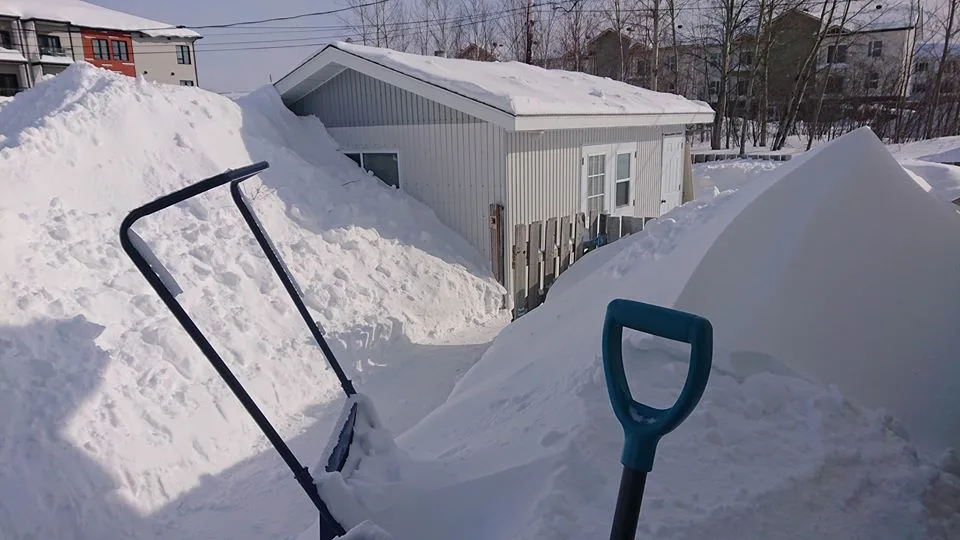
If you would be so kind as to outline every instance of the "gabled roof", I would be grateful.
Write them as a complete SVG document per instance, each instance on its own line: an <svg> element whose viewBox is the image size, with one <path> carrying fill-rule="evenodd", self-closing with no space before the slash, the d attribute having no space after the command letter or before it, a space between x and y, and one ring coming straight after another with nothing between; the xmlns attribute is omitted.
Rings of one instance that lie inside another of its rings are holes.
<svg viewBox="0 0 960 540"><path fill-rule="evenodd" d="M80 0L0 0L0 16L7 16L25 19L36 19L48 21L68 23L76 26L100 29L107 29L141 33L151 37L170 37L190 39L202 38L200 34L189 29L181 28L111 9L106 8Z"/></svg>
<svg viewBox="0 0 960 540"><path fill-rule="evenodd" d="M657 92L609 79L574 72L546 69L517 62L486 62L416 55L378 48L339 42L327 46L274 84L286 104L295 103L346 69L352 69L512 131L620 126L671 125L712 122L714 111L706 103L689 100L681 96Z"/></svg>

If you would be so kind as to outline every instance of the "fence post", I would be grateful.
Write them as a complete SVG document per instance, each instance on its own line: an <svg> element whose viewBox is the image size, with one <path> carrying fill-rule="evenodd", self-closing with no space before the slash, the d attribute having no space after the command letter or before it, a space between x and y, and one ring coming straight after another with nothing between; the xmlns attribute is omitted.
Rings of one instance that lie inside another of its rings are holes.
<svg viewBox="0 0 960 540"><path fill-rule="evenodd" d="M583 238L585 222L584 223L585 214L581 212L575 215L574 222L574 237L573 241L574 249L574 262L578 261L583 255Z"/></svg>
<svg viewBox="0 0 960 540"><path fill-rule="evenodd" d="M555 280L557 275L557 217L547 219L544 240L544 276L543 289L545 294L547 293Z"/></svg>
<svg viewBox="0 0 960 540"><path fill-rule="evenodd" d="M540 287L541 283L541 270L540 266L542 255L540 248L541 246L541 222L537 221L529 225L528 255L528 280L527 307L528 311L533 309L540 305L541 301Z"/></svg>
<svg viewBox="0 0 960 540"><path fill-rule="evenodd" d="M489 223L490 231L491 267L495 278L501 285L505 285L505 277L503 259L503 223L502 219L503 205L496 203L490 203Z"/></svg>
<svg viewBox="0 0 960 540"><path fill-rule="evenodd" d="M621 235L620 228L622 218L615 216L608 216L606 220L606 229L607 243L611 243L619 239Z"/></svg>
<svg viewBox="0 0 960 540"><path fill-rule="evenodd" d="M559 264L558 275L563 273L570 266L570 259L571 251L570 240L571 224L569 216L563 216L560 221L560 238L559 242L560 260Z"/></svg>
<svg viewBox="0 0 960 540"><path fill-rule="evenodd" d="M515 225L512 263L513 273L514 313L514 319L518 318L526 312L526 275L527 253L526 225L522 224Z"/></svg>

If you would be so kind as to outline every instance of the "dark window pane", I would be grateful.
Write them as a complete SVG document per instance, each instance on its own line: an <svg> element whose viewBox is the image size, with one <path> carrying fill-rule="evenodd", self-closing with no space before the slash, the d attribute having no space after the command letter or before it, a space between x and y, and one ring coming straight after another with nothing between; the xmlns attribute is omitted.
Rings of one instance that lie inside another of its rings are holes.
<svg viewBox="0 0 960 540"><path fill-rule="evenodd" d="M181 45L177 45L176 48L177 56L177 60L178 64L182 64L187 65L191 64L190 50L188 46Z"/></svg>
<svg viewBox="0 0 960 540"><path fill-rule="evenodd" d="M11 35L8 31L4 30L0 30L0 48L12 49L12 42Z"/></svg>
<svg viewBox="0 0 960 540"><path fill-rule="evenodd" d="M371 172L386 184L398 188L400 184L397 154L393 153L364 153L363 160L364 168Z"/></svg>
<svg viewBox="0 0 960 540"><path fill-rule="evenodd" d="M128 54L127 43L123 41L112 41L113 49L113 58L117 60L124 61L128 61Z"/></svg>
<svg viewBox="0 0 960 540"><path fill-rule="evenodd" d="M629 204L630 193L630 184L629 180L624 182L617 182L616 187L616 206L624 206Z"/></svg>
<svg viewBox="0 0 960 540"><path fill-rule="evenodd" d="M352 160L359 166L361 166L361 161L360 154L358 153L346 153L345 155Z"/></svg>

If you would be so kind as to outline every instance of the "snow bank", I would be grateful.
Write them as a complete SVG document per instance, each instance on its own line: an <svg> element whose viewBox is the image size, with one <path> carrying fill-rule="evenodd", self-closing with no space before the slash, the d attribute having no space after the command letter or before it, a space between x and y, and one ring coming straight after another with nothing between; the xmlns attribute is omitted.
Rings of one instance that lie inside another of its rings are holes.
<svg viewBox="0 0 960 540"><path fill-rule="evenodd" d="M176 28L169 24L159 22L100 6L80 0L0 0L0 15L65 22L80 26L130 31L139 31L148 36L161 37L200 38L200 34L188 29Z"/></svg>
<svg viewBox="0 0 960 540"><path fill-rule="evenodd" d="M679 95L656 92L621 82L582 73L546 69L518 62L486 62L426 56L337 41L333 46L452 91L462 94L515 115L590 114L612 114L713 113L712 107L703 102L689 100Z"/></svg>
<svg viewBox="0 0 960 540"><path fill-rule="evenodd" d="M960 479L951 454L933 464L902 437L905 424L914 444L930 450L956 442L957 426L949 412L957 409L956 333L949 328L958 318L957 253L949 239L958 237L960 218L921 191L868 131L858 131L781 166L770 176L709 200L684 205L640 234L593 252L563 275L542 306L507 327L442 406L397 439L403 453L367 456L349 482L378 525L398 539L484 538L569 539L602 536L611 523L619 478L622 434L607 400L600 355L602 318L609 299L627 297L691 310L711 318L717 337L716 365L700 406L683 425L661 442L646 492L638 537L665 539L804 538L947 539L960 535ZM668 406L676 398L686 373L685 348L628 332L624 354L634 396L653 406ZM899 419L861 407L886 405ZM585 275L576 268L592 260ZM816 375L833 386L808 380Z"/></svg>
<svg viewBox="0 0 960 540"><path fill-rule="evenodd" d="M207 538L250 534L252 514L263 536L282 537L298 517L310 521L309 504L227 389L121 251L117 236L121 219L135 206L225 169L267 159L272 168L245 184L247 193L301 285L314 317L325 327L349 375L360 383L367 372L405 359L390 355L371 366L367 349L387 342L410 347L440 343L461 326L488 321L499 315L502 290L482 267L483 259L426 207L368 176L337 151L319 121L292 116L270 87L237 102L198 89L148 83L79 63L18 96L0 109L0 171L6 194L0 201L0 278L7 292L0 297L0 430L0 538ZM180 299L285 437L294 437L308 458L323 448L327 433L303 432L310 424L337 416L338 386L224 189L178 206L138 224L137 230L185 290ZM278 505L268 513L264 500Z"/></svg>

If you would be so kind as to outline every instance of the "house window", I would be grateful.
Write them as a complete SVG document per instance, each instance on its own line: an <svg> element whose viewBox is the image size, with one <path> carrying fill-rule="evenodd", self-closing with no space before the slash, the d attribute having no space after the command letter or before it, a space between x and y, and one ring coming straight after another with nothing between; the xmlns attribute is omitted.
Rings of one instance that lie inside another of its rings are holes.
<svg viewBox="0 0 960 540"><path fill-rule="evenodd" d="M615 198L616 206L619 207L630 205L630 186L632 177L631 164L631 155L629 152L617 154L616 159L616 171Z"/></svg>
<svg viewBox="0 0 960 540"><path fill-rule="evenodd" d="M868 45L868 56L878 58L882 56L882 48L883 42L879 40L873 40Z"/></svg>
<svg viewBox="0 0 960 540"><path fill-rule="evenodd" d="M13 74L0 73L0 96L5 97L9 97L14 95L20 91L18 76Z"/></svg>
<svg viewBox="0 0 960 540"><path fill-rule="evenodd" d="M11 49L13 48L10 31L4 30L0 30L0 48Z"/></svg>
<svg viewBox="0 0 960 540"><path fill-rule="evenodd" d="M827 50L827 63L832 64L838 64L846 63L847 57L847 45L830 45Z"/></svg>
<svg viewBox="0 0 960 540"><path fill-rule="evenodd" d="M125 62L129 60L127 42L125 41L112 41L113 54L112 59L117 60L123 61Z"/></svg>
<svg viewBox="0 0 960 540"><path fill-rule="evenodd" d="M749 86L749 81L746 79L738 79L736 83L737 96L745 96L748 94Z"/></svg>
<svg viewBox="0 0 960 540"><path fill-rule="evenodd" d="M739 62L741 66L751 66L753 62L753 53L750 51L741 51L739 54Z"/></svg>
<svg viewBox="0 0 960 540"><path fill-rule="evenodd" d="M396 188L400 188L400 178L398 162L398 154L395 152L346 152L345 155L366 171L371 173L387 185Z"/></svg>
<svg viewBox="0 0 960 540"><path fill-rule="evenodd" d="M110 60L109 51L109 44L108 40L102 39L91 39L91 44L93 52L93 57L98 60Z"/></svg>
<svg viewBox="0 0 960 540"><path fill-rule="evenodd" d="M867 76L865 87L868 90L874 90L879 88L879 74L876 72L870 72Z"/></svg>
<svg viewBox="0 0 960 540"><path fill-rule="evenodd" d="M637 74L640 76L645 76L649 72L649 68L648 63L646 59L637 59Z"/></svg>
<svg viewBox="0 0 960 540"><path fill-rule="evenodd" d="M926 72L929 66L928 62L924 61L922 61L915 64L915 72L918 73Z"/></svg>
<svg viewBox="0 0 960 540"><path fill-rule="evenodd" d="M605 196L606 162L606 155L601 154L599 155L590 155L587 159L587 212L598 214L603 213L604 209Z"/></svg>
<svg viewBox="0 0 960 540"><path fill-rule="evenodd" d="M65 56L65 52L62 48L59 36L45 35L41 34L37 36L38 45L41 55L54 56Z"/></svg>
<svg viewBox="0 0 960 540"><path fill-rule="evenodd" d="M718 80L712 80L710 81L709 82L709 90L710 94L717 95L719 94L720 88L720 81Z"/></svg>
<svg viewBox="0 0 960 540"><path fill-rule="evenodd" d="M190 50L189 46L183 45L177 45L176 48L177 59L177 63L187 65L191 64L191 59Z"/></svg>
<svg viewBox="0 0 960 540"><path fill-rule="evenodd" d="M195 85L194 81L190 80L180 80L180 85L183 86L193 87Z"/></svg>
<svg viewBox="0 0 960 540"><path fill-rule="evenodd" d="M674 55L668 55L664 60L664 65L665 69L675 71L677 68L677 57Z"/></svg>
<svg viewBox="0 0 960 540"><path fill-rule="evenodd" d="M953 81L945 80L941 82L941 92L944 94L952 94L954 91L954 86L952 82Z"/></svg>
<svg viewBox="0 0 960 540"><path fill-rule="evenodd" d="M825 91L828 93L842 93L844 85L844 77L837 75L832 75L827 78Z"/></svg>
<svg viewBox="0 0 960 540"><path fill-rule="evenodd" d="M716 52L710 53L709 62L711 66L717 67L721 67L721 57L720 53Z"/></svg>
<svg viewBox="0 0 960 540"><path fill-rule="evenodd" d="M913 88L912 89L913 93L917 94L926 92L926 84L923 82L917 82L913 84Z"/></svg>

